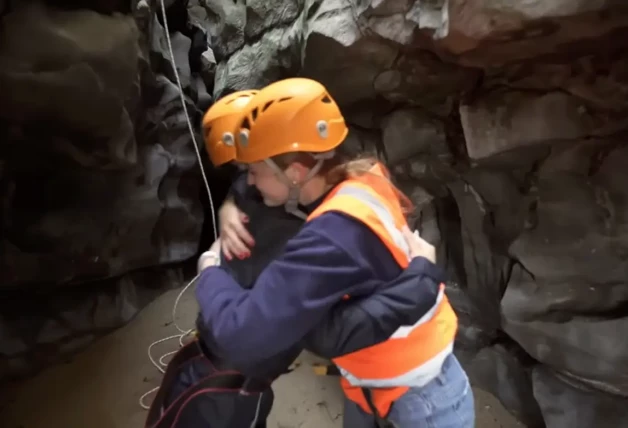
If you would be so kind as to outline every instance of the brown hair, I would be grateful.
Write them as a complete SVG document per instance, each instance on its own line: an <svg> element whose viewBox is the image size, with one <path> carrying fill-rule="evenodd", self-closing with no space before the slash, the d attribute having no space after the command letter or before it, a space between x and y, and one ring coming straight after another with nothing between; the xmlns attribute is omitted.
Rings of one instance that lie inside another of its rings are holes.
<svg viewBox="0 0 628 428"><path fill-rule="evenodd" d="M409 215L414 211L414 207L409 197L407 196L392 183L390 173L388 169L380 160L371 155L364 155L352 156L339 152L333 158L324 160L321 168L317 174L324 176L328 184L334 186L346 180L368 174L372 174L371 169L379 163L384 173L384 178L389 183L393 191L397 197L404 215ZM272 158L276 165L283 170L293 163L300 163L309 168L313 168L317 161L310 153L304 152L294 152L276 156Z"/></svg>

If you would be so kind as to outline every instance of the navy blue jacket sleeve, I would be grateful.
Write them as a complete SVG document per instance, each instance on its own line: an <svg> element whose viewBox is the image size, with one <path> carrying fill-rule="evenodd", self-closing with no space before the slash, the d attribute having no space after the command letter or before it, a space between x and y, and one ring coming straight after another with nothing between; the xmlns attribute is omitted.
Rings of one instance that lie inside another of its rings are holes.
<svg viewBox="0 0 628 428"><path fill-rule="evenodd" d="M431 310L437 303L441 284L446 280L441 268L422 257L412 259L407 269L387 284L381 287L376 293L361 299L353 299L339 304L306 336L304 343L306 348L324 358L333 358L384 342L401 326L413 325Z"/></svg>
<svg viewBox="0 0 628 428"><path fill-rule="evenodd" d="M204 269L198 281L196 294L204 324L211 332L222 356L236 363L252 359L263 359L282 351L297 343L328 314L329 310L340 301L345 294L371 294L363 288L372 282L372 264L377 263L364 257L365 252L353 251L337 241L351 241L367 248L381 248L379 259L390 257L381 241L363 225L342 216L324 215L305 225L297 235L287 243L284 254L265 269L250 290L243 289L231 276L217 266ZM322 228L342 230L343 236L330 239L337 234L318 233Z"/></svg>

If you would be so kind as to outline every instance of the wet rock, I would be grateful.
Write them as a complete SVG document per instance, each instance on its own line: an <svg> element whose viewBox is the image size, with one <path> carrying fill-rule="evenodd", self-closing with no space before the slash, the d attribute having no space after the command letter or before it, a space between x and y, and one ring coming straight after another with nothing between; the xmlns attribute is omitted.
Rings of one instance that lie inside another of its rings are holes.
<svg viewBox="0 0 628 428"><path fill-rule="evenodd" d="M475 83L479 75L477 70L467 69L451 64L445 63L432 53L427 50L400 55L393 65L377 75L373 82L374 87L378 94L395 103L408 103L422 107L440 116L447 116L450 112L459 93L465 91Z"/></svg>
<svg viewBox="0 0 628 428"><path fill-rule="evenodd" d="M505 330L535 358L558 371L568 372L582 382L609 392L628 396L628 354L628 346L620 337L628 320L621 311L628 298L626 243L628 243L625 182L628 176L625 166L628 161L628 150L612 141L595 141L555 150L539 172L539 178L526 222L528 226L511 245L509 252L518 262L513 271L502 301ZM596 165L591 165L591 159L597 159Z"/></svg>
<svg viewBox="0 0 628 428"><path fill-rule="evenodd" d="M56 126L104 139L110 137L118 130L123 113L125 99L131 91L137 77L139 49L137 42L139 34L132 18L119 15L107 16L84 10L65 12L49 9L39 3L24 2L13 6L12 11L3 17L3 30L5 35L0 42L0 85L3 95L0 101L0 116L15 123L22 123L26 120L52 121ZM110 37L101 37L106 32Z"/></svg>
<svg viewBox="0 0 628 428"><path fill-rule="evenodd" d="M368 8L368 1L349 5L341 1L322 2L318 7L315 2L304 12L308 18L302 35L304 42L302 65L306 75L327 83L328 88L339 102L347 105L374 98L376 93L373 83L376 76L386 69L392 66L398 53L398 47L378 37L368 36L365 32L367 25L363 14ZM346 76L351 78L338 79L337 76Z"/></svg>
<svg viewBox="0 0 628 428"><path fill-rule="evenodd" d="M531 377L533 360L519 353L511 346L506 346L498 344L483 348L468 361L465 365L473 383L479 387L492 392L513 414L529 428L544 427L544 420L539 405L535 399ZM556 425L547 424L551 427Z"/></svg>
<svg viewBox="0 0 628 428"><path fill-rule="evenodd" d="M196 104L201 111L206 111L211 105L213 101L211 96L208 92L203 79L198 75L194 80L196 95L197 93L197 100Z"/></svg>
<svg viewBox="0 0 628 428"><path fill-rule="evenodd" d="M576 97L592 111L620 111L626 108L628 89L628 60L620 54L616 55L612 51L602 56L588 54L566 63L558 58L545 62L529 62L512 65L491 76L491 80L498 84L510 84L527 91L531 94L540 91L547 91L557 88Z"/></svg>
<svg viewBox="0 0 628 428"><path fill-rule="evenodd" d="M449 8L450 2L447 0L436 0L426 1L421 0L412 2L411 7L406 14L407 19L417 24L418 28L430 33L434 39L440 39L448 35L449 31Z"/></svg>
<svg viewBox="0 0 628 428"><path fill-rule="evenodd" d="M532 377L535 397L541 408L547 427L566 428L578 428L601 427L608 428L625 426L628 422L628 415L626 411L626 398L609 395L604 395L564 376L560 376L551 370L542 366L537 366L533 371Z"/></svg>
<svg viewBox="0 0 628 428"><path fill-rule="evenodd" d="M539 96L522 93L498 93L471 104L460 106L460 115L466 139L468 155L473 159L480 159L524 145L531 145L554 140L572 140L581 138L594 133L594 122L584 105L575 98L561 93L550 93Z"/></svg>
<svg viewBox="0 0 628 428"><path fill-rule="evenodd" d="M417 155L427 155L431 158L443 158L447 159L450 155L442 122L431 118L420 109L409 109L407 110L396 110L382 119L382 137L388 164L393 165Z"/></svg>
<svg viewBox="0 0 628 428"><path fill-rule="evenodd" d="M191 73L189 59L189 54L192 44L191 40L180 32L176 32L171 36L171 40L177 72L182 86L184 90L190 87L191 83ZM168 76L172 81L175 77ZM170 54L167 58L171 61Z"/></svg>
<svg viewBox="0 0 628 428"><path fill-rule="evenodd" d="M372 16L368 18L368 27L372 29L377 34L385 39L401 44L407 44L412 41L415 27L414 23L407 20L402 12L400 13L393 13L387 16Z"/></svg>
<svg viewBox="0 0 628 428"><path fill-rule="evenodd" d="M479 185L473 186L472 181L480 181L481 177L475 180L471 179L465 182L461 181L449 184L449 188L457 204L460 217L460 237L463 248L462 259L465 276L463 288L476 309L475 318L477 323L489 331L501 329L501 315L499 307L493 303L500 300L506 286L505 278L509 275L511 261L507 255L496 248L494 236L491 232L495 230L495 226L488 221L492 216L492 207L479 190ZM517 198L516 189L512 182L499 181L507 177L496 173L479 171L476 173L490 176L486 181L492 185L491 191L499 192L499 196L492 196L500 199Z"/></svg>
<svg viewBox="0 0 628 428"><path fill-rule="evenodd" d="M172 81L176 82L175 70L173 65L173 61L168 44L165 29L161 24L155 14L153 17L153 30L151 33L151 62L165 75ZM192 43L190 39L180 32L177 31L170 34L170 38L174 57L174 63L182 86L184 90L189 89L191 82L191 71L188 57Z"/></svg>
<svg viewBox="0 0 628 428"><path fill-rule="evenodd" d="M244 46L246 18L246 9L245 2L236 1L214 0L195 0L191 2L191 6L195 6L196 16L201 17L209 34L211 46L214 50L217 57L221 60L225 59ZM204 12L199 12L200 8Z"/></svg>
<svg viewBox="0 0 628 428"><path fill-rule="evenodd" d="M447 27L447 35L438 41L439 45L456 56L467 65L479 65L501 66L508 63L526 60L544 55L560 55L569 50L573 53L590 51L595 48L596 40L606 37L616 38L615 32L625 30L628 17L625 3L620 0L600 0L596 1L564 0L521 2L513 4L497 0L449 0L448 6L442 9L440 20L443 24L439 28L443 33Z"/></svg>
<svg viewBox="0 0 628 428"><path fill-rule="evenodd" d="M357 156L366 153L370 153L378 157L384 156L381 152L382 145L380 136L375 132L363 129L353 126L349 126L349 133L343 145L343 151Z"/></svg>
<svg viewBox="0 0 628 428"><path fill-rule="evenodd" d="M437 209L434 204L434 196L421 187L415 185L411 190L402 189L407 194L415 209L414 213L408 217L408 225L419 232L423 238L437 247L441 246L442 236L438 221L438 214Z"/></svg>
<svg viewBox="0 0 628 428"><path fill-rule="evenodd" d="M246 89L258 89L279 79L284 75L286 70L294 66L293 51L297 33L300 23L296 22L288 29L280 28L271 30L263 35L260 40L251 45L246 45L231 56L228 61L219 63L216 70L214 93L216 99L234 91ZM250 69L259 69L260 73L251 73Z"/></svg>
<svg viewBox="0 0 628 428"><path fill-rule="evenodd" d="M250 39L257 37L267 29L289 26L294 22L299 15L305 2L304 0L250 0L246 2L246 24L244 29L246 37Z"/></svg>
<svg viewBox="0 0 628 428"><path fill-rule="evenodd" d="M216 70L216 60L212 49L206 49L201 55L201 71L200 73L206 85L213 87Z"/></svg>
<svg viewBox="0 0 628 428"><path fill-rule="evenodd" d="M0 179L0 314L0 379L29 374L85 346L103 334L128 322L156 295L181 282L160 265L184 262L197 254L204 217L200 200L198 161L188 128L163 32L156 15L156 5L141 1L104 11L102 2L77 8L57 8L38 2L13 2L2 17L3 36L0 42ZM188 93L184 98L194 125L199 113L192 97L204 108L212 101L204 86L190 85L200 78L193 69L192 33L171 23L177 67Z"/></svg>

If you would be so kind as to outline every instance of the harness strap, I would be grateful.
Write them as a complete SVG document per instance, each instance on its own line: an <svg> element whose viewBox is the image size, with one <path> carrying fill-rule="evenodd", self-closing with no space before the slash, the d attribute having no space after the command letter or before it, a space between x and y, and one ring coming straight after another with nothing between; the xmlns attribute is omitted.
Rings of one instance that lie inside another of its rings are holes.
<svg viewBox="0 0 628 428"><path fill-rule="evenodd" d="M168 387L175 379L178 373L178 368L187 361L203 354L198 346L196 340L187 344L177 352L168 365L160 386L153 401L152 401L145 424L146 428L152 428L160 419Z"/></svg>
<svg viewBox="0 0 628 428"><path fill-rule="evenodd" d="M179 368L184 364L194 358L201 357L212 362L211 354L206 354L206 348L200 339L187 344L177 352L168 365L159 389L150 407L144 428L176 428L179 423L178 419L183 409L195 400L200 399L207 394L211 394L218 391L224 392L227 390L244 395L259 393L270 386L270 382L248 378L242 374L235 371L227 370L219 371L202 379L189 388L174 401L169 407L165 408L166 395L179 373ZM258 403L258 412L261 402L261 394Z"/></svg>
<svg viewBox="0 0 628 428"><path fill-rule="evenodd" d="M223 373L210 376L205 378L188 389L175 400L175 402L166 409L157 422L150 428L177 428L180 415L184 407L188 406L194 400L206 393L211 393L217 390L231 389L235 392L240 391L241 386L244 382L245 378L242 374L236 373L231 373L225 374Z"/></svg>
<svg viewBox="0 0 628 428"><path fill-rule="evenodd" d="M367 403L374 417L377 428L397 428L393 422L386 418L382 417L373 402L372 397L371 390L367 388L362 388L362 391L365 397Z"/></svg>
<svg viewBox="0 0 628 428"><path fill-rule="evenodd" d="M378 411L373 402L372 397L371 390L367 388L362 388L363 393L375 420L377 428L396 428L393 422L381 416ZM341 374L337 367L333 364L329 365L322 365L318 364L313 367L315 372L317 375L336 376Z"/></svg>

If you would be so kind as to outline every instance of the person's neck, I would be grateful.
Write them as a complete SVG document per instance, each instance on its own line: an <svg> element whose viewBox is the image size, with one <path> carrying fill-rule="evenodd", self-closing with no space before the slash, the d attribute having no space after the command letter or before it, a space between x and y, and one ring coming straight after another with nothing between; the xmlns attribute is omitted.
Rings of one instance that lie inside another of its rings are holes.
<svg viewBox="0 0 628 428"><path fill-rule="evenodd" d="M313 178L303 185L300 192L299 199L299 203L303 205L308 205L312 203L320 198L328 192L333 186L329 185L324 177L318 176Z"/></svg>

